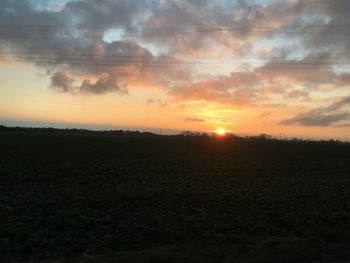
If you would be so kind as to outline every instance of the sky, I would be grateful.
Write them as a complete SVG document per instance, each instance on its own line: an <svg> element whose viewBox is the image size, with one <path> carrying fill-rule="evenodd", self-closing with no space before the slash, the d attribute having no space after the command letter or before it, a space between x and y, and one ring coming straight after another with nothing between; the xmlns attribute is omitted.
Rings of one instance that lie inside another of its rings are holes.
<svg viewBox="0 0 350 263"><path fill-rule="evenodd" d="M241 135L249 135L265 133L274 136L350 140L350 2L346 0L259 0L253 1L211 0L1 0L0 5L0 122L6 124L18 124L40 126L107 128L115 127L129 129L176 131L187 130L205 132L222 129Z"/></svg>

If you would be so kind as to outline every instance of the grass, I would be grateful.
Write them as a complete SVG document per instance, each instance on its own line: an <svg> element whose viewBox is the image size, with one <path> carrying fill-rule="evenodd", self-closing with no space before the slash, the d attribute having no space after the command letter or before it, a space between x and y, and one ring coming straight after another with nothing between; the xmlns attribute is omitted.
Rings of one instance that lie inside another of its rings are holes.
<svg viewBox="0 0 350 263"><path fill-rule="evenodd" d="M149 137L145 138L19 134L0 134L0 254L4 262L18 261L69 262L310 262L346 262L350 256L350 145L334 143L275 142L271 141L261 142L170 137Z"/></svg>

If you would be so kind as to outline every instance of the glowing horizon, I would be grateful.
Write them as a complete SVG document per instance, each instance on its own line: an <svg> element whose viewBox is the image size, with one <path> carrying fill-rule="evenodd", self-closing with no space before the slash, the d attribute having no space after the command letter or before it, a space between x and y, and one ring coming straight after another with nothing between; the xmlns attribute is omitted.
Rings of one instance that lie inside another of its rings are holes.
<svg viewBox="0 0 350 263"><path fill-rule="evenodd" d="M350 139L350 70L347 66L350 59L347 53L350 43L345 36L350 20L349 16L343 12L350 4L343 0L332 3L307 3L300 1L279 1L261 0L248 3L243 1L217 1L203 3L180 0L164 1L150 0L130 1L122 0L101 2L98 6L93 0L51 0L47 1L1 2L0 7L4 11L0 16L0 53L0 121L29 121L83 126L130 127L208 132L220 129L237 134L257 134L265 133L277 137L281 134L286 137Z"/></svg>

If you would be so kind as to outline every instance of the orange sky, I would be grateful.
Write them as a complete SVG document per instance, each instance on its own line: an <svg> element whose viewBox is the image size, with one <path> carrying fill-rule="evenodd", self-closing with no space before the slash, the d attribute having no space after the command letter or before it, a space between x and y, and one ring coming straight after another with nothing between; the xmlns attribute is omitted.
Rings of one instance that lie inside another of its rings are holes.
<svg viewBox="0 0 350 263"><path fill-rule="evenodd" d="M346 29L344 25L350 18L342 11L348 2L315 4L298 1L257 1L249 4L237 1L215 1L204 4L199 1L103 1L98 6L91 0L78 5L79 1L60 1L13 3L0 3L1 9L20 11L0 13L0 117L6 125L8 120L69 123L78 127L83 124L121 127L172 130L187 130L209 132L221 128L241 135L266 133L279 137L334 138L350 140L350 74L346 65L350 40L341 37Z"/></svg>

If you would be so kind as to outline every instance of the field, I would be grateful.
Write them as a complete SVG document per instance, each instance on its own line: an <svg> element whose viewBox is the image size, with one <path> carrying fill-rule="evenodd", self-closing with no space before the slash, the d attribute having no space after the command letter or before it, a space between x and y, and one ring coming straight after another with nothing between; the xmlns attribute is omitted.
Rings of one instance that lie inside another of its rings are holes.
<svg viewBox="0 0 350 263"><path fill-rule="evenodd" d="M201 138L171 137L123 137L2 133L0 137L0 262L30 261L35 262L131 262L350 262L350 145L338 143L270 141L247 141Z"/></svg>

